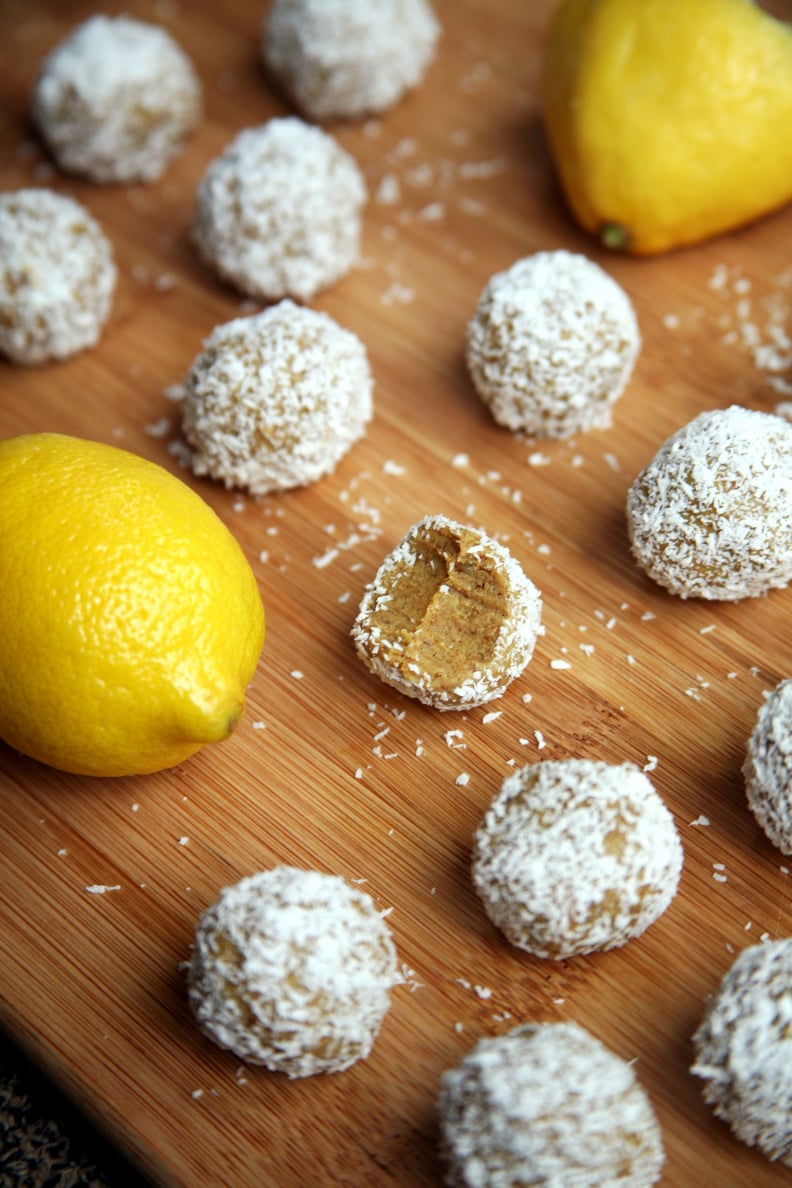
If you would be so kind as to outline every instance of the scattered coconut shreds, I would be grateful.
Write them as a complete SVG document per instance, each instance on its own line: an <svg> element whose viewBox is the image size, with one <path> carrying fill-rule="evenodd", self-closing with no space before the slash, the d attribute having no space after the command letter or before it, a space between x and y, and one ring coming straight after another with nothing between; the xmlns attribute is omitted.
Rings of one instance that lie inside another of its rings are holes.
<svg viewBox="0 0 792 1188"><path fill-rule="evenodd" d="M773 291L753 299L748 299L753 287L751 280L741 274L738 268L720 264L713 270L707 286L725 301L733 301L732 309L719 315L718 325L724 332L720 341L725 345L737 347L750 355L757 370L764 373L770 387L784 395L792 394L792 385L787 374L792 368L792 339L789 334L790 304L785 290L789 289L792 270L788 269L776 276Z"/></svg>
<svg viewBox="0 0 792 1188"><path fill-rule="evenodd" d="M161 438L167 435L171 427L171 422L169 418L163 416L158 421L144 426L144 431L149 435L155 438Z"/></svg>
<svg viewBox="0 0 792 1188"><path fill-rule="evenodd" d="M415 290L411 287L394 281L380 296L380 301L383 305L402 304L410 304L415 298Z"/></svg>
<svg viewBox="0 0 792 1188"><path fill-rule="evenodd" d="M691 826L709 827L710 823L709 819L705 815L701 814L696 818L690 822Z"/></svg>
<svg viewBox="0 0 792 1188"><path fill-rule="evenodd" d="M469 784L470 780L470 775L466 772L462 772L456 777L455 781L455 785L460 786L465 786Z"/></svg>
<svg viewBox="0 0 792 1188"><path fill-rule="evenodd" d="M93 895L101 895L109 892L120 891L120 884L113 885L93 884L85 887L86 892Z"/></svg>
<svg viewBox="0 0 792 1188"><path fill-rule="evenodd" d="M322 554L312 558L312 564L317 568L321 569L325 568L335 560L339 555L339 549L332 547L327 550Z"/></svg>
<svg viewBox="0 0 792 1188"><path fill-rule="evenodd" d="M375 198L378 203L391 205L396 204L401 200L401 187L398 178L392 173L386 173L382 177L376 191Z"/></svg>

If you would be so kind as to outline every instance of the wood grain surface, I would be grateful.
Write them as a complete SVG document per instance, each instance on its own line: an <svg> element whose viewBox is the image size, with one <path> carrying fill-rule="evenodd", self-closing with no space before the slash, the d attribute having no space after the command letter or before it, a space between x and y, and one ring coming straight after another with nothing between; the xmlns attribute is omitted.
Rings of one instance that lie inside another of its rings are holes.
<svg viewBox="0 0 792 1188"><path fill-rule="evenodd" d="M361 267L313 302L366 343L376 381L376 415L367 435L329 476L308 489L256 500L192 478L178 463L179 407L169 397L213 326L252 307L206 271L189 240L196 185L207 164L238 130L289 110L257 64L262 7L244 0L107 4L168 26L193 59L204 83L205 117L182 157L152 186L97 187L57 173L29 127L29 96L42 56L93 8L88 3L0 0L0 188L43 183L86 203L113 240L120 274L112 317L97 349L61 364L28 369L0 363L0 434L57 429L117 444L155 460L190 481L238 536L258 578L268 614L268 636L243 720L232 739L159 776L102 781L65 776L0 747L2 1023L150 1178L162 1185L422 1185L442 1182L435 1104L440 1075L479 1039L530 1019L579 1021L637 1069L665 1131L667 1185L782 1185L790 1175L742 1145L711 1116L690 1073L691 1039L707 996L745 945L792 934L791 864L765 839L745 805L740 765L763 693L792 672L791 590L732 606L681 601L662 592L637 569L628 551L623 504L630 481L668 435L701 411L737 403L771 411L791 391L792 209L688 252L643 261L606 256L570 222L553 176L541 128L538 78L550 0L436 0L445 34L424 85L381 119L331 129L362 165L369 189ZM333 872L362 883L388 915L408 981L398 988L371 1057L339 1075L295 1081L242 1065L198 1034L187 1007L182 970L198 915L226 883L282 861ZM488 922L469 882L470 836L501 781L516 765L574 755L644 766L676 818L686 852L680 894L646 935L617 951L554 964L515 951ZM505 541L543 593L545 630L529 668L497 703L463 714L434 712L380 684L356 659L348 633L366 582L413 521L432 511L472 523ZM642 327L643 353L611 427L564 442L530 442L495 426L473 391L464 367L464 331L488 276L533 251L565 247L597 258L630 293Z"/></svg>

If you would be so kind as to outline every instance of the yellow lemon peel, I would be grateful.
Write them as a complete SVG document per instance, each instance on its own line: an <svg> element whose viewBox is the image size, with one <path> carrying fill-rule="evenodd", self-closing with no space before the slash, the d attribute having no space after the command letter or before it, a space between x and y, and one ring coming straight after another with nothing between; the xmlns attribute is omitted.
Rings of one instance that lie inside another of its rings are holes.
<svg viewBox="0 0 792 1188"><path fill-rule="evenodd" d="M544 113L549 144L569 206L579 223L608 247L637 254L653 254L697 242L746 224L784 205L792 196L792 26L769 15L749 0L562 0L551 21L544 59Z"/></svg>
<svg viewBox="0 0 792 1188"><path fill-rule="evenodd" d="M246 688L255 670L264 640L264 612L255 578L236 539L199 495L160 466L119 448L58 434L37 433L0 441L0 737L14 748L49 765L78 774L109 776L147 773L174 766L208 743L228 738L242 712Z"/></svg>

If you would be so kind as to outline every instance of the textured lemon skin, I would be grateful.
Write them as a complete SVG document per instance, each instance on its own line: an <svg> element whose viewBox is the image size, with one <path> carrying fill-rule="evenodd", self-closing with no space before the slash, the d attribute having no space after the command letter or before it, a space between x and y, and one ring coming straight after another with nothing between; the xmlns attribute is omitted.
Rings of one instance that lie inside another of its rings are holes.
<svg viewBox="0 0 792 1188"><path fill-rule="evenodd" d="M580 224L610 245L638 254L653 254L700 241L750 222L792 200L792 27L757 8L751 0L562 0L551 21L544 61L544 115L549 144L568 203Z"/></svg>
<svg viewBox="0 0 792 1188"><path fill-rule="evenodd" d="M0 737L17 750L54 767L79 774L110 776L147 773L179 764L205 744L228 737L242 711L246 688L256 667L264 637L264 613L256 581L238 543L207 504L185 484L154 463L114 447L62 435L40 433L0 441Z"/></svg>

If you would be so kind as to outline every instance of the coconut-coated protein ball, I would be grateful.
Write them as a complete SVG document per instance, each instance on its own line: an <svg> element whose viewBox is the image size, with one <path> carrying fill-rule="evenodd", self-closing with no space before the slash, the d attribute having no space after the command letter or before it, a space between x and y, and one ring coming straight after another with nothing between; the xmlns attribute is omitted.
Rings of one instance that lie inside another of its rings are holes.
<svg viewBox="0 0 792 1188"><path fill-rule="evenodd" d="M739 954L706 1007L703 1019L693 1038L695 1057L691 1072L703 1081L703 1098L741 1141L760 1150L767 1157L792 1169L792 937L752 946Z"/></svg>
<svg viewBox="0 0 792 1188"><path fill-rule="evenodd" d="M538 957L559 960L620 946L638 936L666 910L676 893L683 861L682 845L672 816L646 775L632 763L613 765L587 758L541 762L518 769L506 778L473 836L472 881L488 916L512 944Z"/></svg>
<svg viewBox="0 0 792 1188"><path fill-rule="evenodd" d="M245 878L224 889L198 920L191 958L187 968L189 1002L200 1028L212 1041L243 1060L295 1078L341 1071L368 1055L390 1005L390 991L400 980L395 947L383 917L368 894L337 876L288 866L280 866Z"/></svg>
<svg viewBox="0 0 792 1188"><path fill-rule="evenodd" d="M497 423L512 430L548 438L565 438L579 431L610 426L612 406L625 389L640 351L641 341L637 320L629 296L603 269L583 255L561 250L540 252L520 260L488 280L467 330L467 366L475 388Z"/></svg>
<svg viewBox="0 0 792 1188"><path fill-rule="evenodd" d="M111 245L97 221L77 201L46 189L29 188L0 194L0 352L16 363L35 364L60 360L96 344L110 312L117 277Z"/></svg>
<svg viewBox="0 0 792 1188"><path fill-rule="evenodd" d="M542 596L507 549L478 529L465 526L441 515L428 516L412 526L397 547L385 558L363 597L351 634L358 654L371 671L399 691L439 710L470 709L499 697L530 661L540 627Z"/></svg>
<svg viewBox="0 0 792 1188"><path fill-rule="evenodd" d="M295 117L273 118L263 125L243 130L208 167L198 185L194 238L203 257L222 279L249 295L269 301L289 296L305 302L346 274L359 259L362 211L366 198L365 182L356 161L327 133Z"/></svg>
<svg viewBox="0 0 792 1188"><path fill-rule="evenodd" d="M664 1161L662 1134L648 1097L630 1065L574 1022L524 1024L498 1036L481 1039L456 1067L443 1074L438 1104L442 1150L447 1166L446 1183L457 1188L524 1188L527 1184L567 1188L644 1188L659 1181Z"/></svg>
<svg viewBox="0 0 792 1188"><path fill-rule="evenodd" d="M429 0L303 0L274 0L263 29L262 58L271 76L306 117L315 121L352 120L389 109L408 91L420 83L433 56L440 29Z"/></svg>
<svg viewBox="0 0 792 1188"><path fill-rule="evenodd" d="M736 601L787 586L792 577L792 424L774 415L736 406L702 413L669 438L630 486L627 501L627 523L633 556L651 579L682 598Z"/></svg>
<svg viewBox="0 0 792 1188"><path fill-rule="evenodd" d="M748 743L743 770L747 800L750 808L759 824L771 842L787 855L792 855L792 678L781 682L766 695Z"/></svg>
<svg viewBox="0 0 792 1188"><path fill-rule="evenodd" d="M100 183L149 182L157 179L180 152L201 116L201 86L190 59L164 28L123 15L109 16L98 14L83 22L45 58L33 92L33 117L60 168Z"/></svg>
<svg viewBox="0 0 792 1188"><path fill-rule="evenodd" d="M302 307L286 299L256 315L236 319L215 328L194 361L185 382L182 415L183 434L192 448L191 463L194 472L257 495L307 485L333 470L340 458L363 436L373 413L372 379L366 351L359 339L324 313Z"/></svg>

